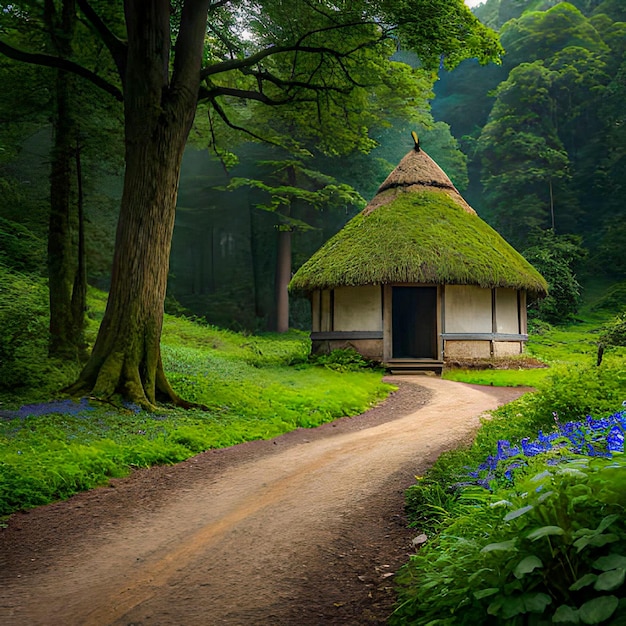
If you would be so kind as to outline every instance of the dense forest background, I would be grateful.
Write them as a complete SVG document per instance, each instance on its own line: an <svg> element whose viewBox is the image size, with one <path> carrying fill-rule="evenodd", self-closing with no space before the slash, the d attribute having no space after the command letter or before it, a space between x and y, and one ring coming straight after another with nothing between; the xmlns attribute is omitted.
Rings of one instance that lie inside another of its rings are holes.
<svg viewBox="0 0 626 626"><path fill-rule="evenodd" d="M212 120L201 110L184 158L170 266L167 310L206 318L209 323L241 330L270 330L276 325L275 284L281 234L290 233L293 271L360 209L406 152L412 148L411 130L418 130L422 147L440 164L477 212L549 277L556 275L567 305L547 303L548 316L558 322L574 312L579 290L576 278L603 278L618 283L626 279L623 243L626 238L626 205L623 201L626 160L626 5L620 0L544 0L489 0L474 10L481 21L499 32L506 52L501 65L483 66L468 60L449 73L441 68L429 112L420 112L421 123L390 119L374 124L370 133L378 143L341 156L310 151L292 154L233 131L216 143ZM0 153L0 262L12 270L45 276L52 179L59 146L53 145L51 102L54 96L41 73L49 70L1 59L0 67ZM65 150L72 156L65 166L75 182L68 189L80 207L80 239L89 283L107 289L121 187L123 155L119 104L96 95L96 89L75 79L77 129ZM292 298L290 325L308 327L308 303ZM398 59L416 66L415 58L398 51Z"/></svg>

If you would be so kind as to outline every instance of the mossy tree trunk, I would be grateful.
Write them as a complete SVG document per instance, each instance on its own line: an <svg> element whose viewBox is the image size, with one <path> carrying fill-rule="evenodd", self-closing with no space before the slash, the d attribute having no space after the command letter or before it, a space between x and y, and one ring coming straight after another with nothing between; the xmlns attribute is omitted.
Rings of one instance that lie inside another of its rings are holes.
<svg viewBox="0 0 626 626"><path fill-rule="evenodd" d="M145 408L153 408L159 399L187 406L173 391L164 374L160 350L163 313L180 170L183 152L196 111L203 37L206 26L207 1L187 3L182 16L171 81L169 75L170 35L170 13L168 0L151 0L150 2L126 1L128 48L124 88L126 167L107 308L90 358L76 383L67 390L71 393L90 393L98 397L107 397L117 393Z"/></svg>

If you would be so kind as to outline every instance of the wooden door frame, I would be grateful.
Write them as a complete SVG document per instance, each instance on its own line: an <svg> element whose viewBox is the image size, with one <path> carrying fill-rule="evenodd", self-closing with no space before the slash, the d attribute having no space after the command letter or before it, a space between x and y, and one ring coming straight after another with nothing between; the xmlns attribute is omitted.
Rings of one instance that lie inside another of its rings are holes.
<svg viewBox="0 0 626 626"><path fill-rule="evenodd" d="M437 351L436 360L442 360L442 341L441 339L443 330L442 323L442 311L443 305L442 301L445 287L444 285L401 283L392 283L383 285L383 358L384 362L390 362L393 358L393 322L392 299L392 289L395 287L436 287L437 291L436 302L436 341Z"/></svg>

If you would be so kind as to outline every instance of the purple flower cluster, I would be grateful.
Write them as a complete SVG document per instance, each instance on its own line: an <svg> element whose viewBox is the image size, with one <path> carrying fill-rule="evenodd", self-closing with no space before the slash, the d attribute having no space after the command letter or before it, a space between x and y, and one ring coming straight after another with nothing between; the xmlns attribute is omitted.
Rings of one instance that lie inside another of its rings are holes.
<svg viewBox="0 0 626 626"><path fill-rule="evenodd" d="M62 414L75 416L83 412L93 410L93 406L90 406L87 398L81 398L78 402L71 399L57 400L43 403L24 405L17 410L11 411L4 411L2 416L8 419L23 418L34 416L40 416L50 414Z"/></svg>
<svg viewBox="0 0 626 626"><path fill-rule="evenodd" d="M624 441L626 430L626 411L620 411L608 417L595 419L588 415L585 420L560 424L558 416L554 414L557 430L546 435L540 430L536 439L532 441L528 438L522 439L517 446L506 440L498 441L496 454L490 456L474 471L469 472L468 476L474 479L473 483L488 488L490 482L499 474L508 479L512 478L513 470L526 465L525 457L533 457L557 447L561 448L566 447L571 453L589 456L602 456L609 457L616 452L624 452Z"/></svg>

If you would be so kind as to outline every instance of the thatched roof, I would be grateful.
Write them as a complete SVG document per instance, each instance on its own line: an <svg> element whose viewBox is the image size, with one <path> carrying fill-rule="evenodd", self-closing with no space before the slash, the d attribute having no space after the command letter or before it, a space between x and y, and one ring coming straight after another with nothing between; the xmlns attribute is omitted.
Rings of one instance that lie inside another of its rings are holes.
<svg viewBox="0 0 626 626"><path fill-rule="evenodd" d="M411 150L382 184L377 194L361 213L348 222L344 228L328 241L297 271L290 284L291 290L304 292L346 286L397 283L437 284L472 284L484 287L506 287L526 290L544 296L548 286L540 274L469 206L444 172L423 150Z"/></svg>

